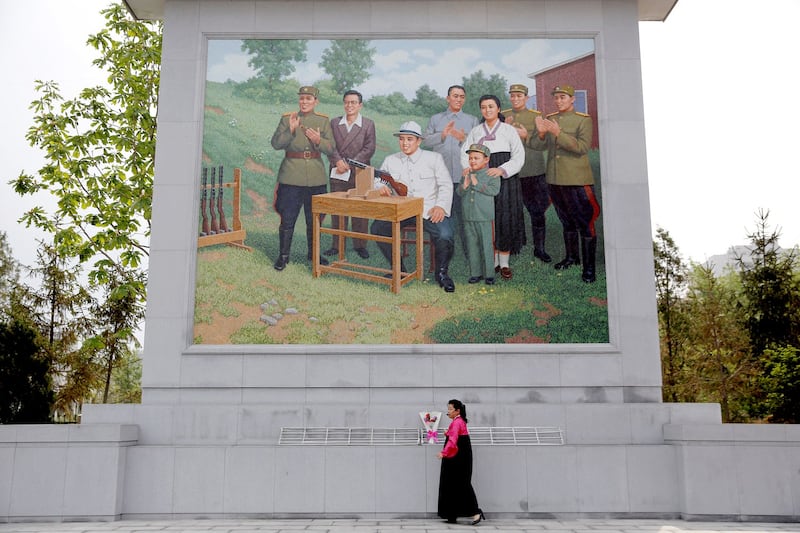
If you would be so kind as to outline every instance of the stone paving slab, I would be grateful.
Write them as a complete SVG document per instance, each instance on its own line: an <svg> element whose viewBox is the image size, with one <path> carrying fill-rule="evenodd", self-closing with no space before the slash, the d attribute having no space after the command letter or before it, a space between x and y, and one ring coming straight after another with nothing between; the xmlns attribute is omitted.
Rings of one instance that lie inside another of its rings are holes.
<svg viewBox="0 0 800 533"><path fill-rule="evenodd" d="M436 519L197 519L193 520L123 520L112 522L41 522L0 523L0 533L146 533L157 532L180 533L278 533L304 531L319 533L438 533L458 531L475 531L517 533L774 533L800 533L800 523L716 522L690 522L678 520L618 519L609 520L597 519L554 520L530 519L489 519L476 526L471 526L468 522L448 524Z"/></svg>

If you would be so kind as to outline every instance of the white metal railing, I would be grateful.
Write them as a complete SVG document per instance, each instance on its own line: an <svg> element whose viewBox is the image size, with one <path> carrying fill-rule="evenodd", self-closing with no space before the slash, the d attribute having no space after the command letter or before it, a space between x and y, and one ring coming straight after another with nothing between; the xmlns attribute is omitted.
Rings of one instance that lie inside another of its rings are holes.
<svg viewBox="0 0 800 533"><path fill-rule="evenodd" d="M471 444L477 445L564 445L564 434L562 429L557 427L469 427Z"/></svg>
<svg viewBox="0 0 800 533"><path fill-rule="evenodd" d="M278 444L285 445L337 445L341 446L356 445L418 445L427 441L427 435L424 429L410 428L358 428L336 427L282 427ZM564 431L558 427L469 427L471 441L473 445L501 445L520 446L543 445L564 445ZM438 434L439 442L444 443L444 429L439 429Z"/></svg>
<svg viewBox="0 0 800 533"><path fill-rule="evenodd" d="M415 428L357 428L315 427L283 427L281 430L279 444L310 445L415 445L420 444L420 431Z"/></svg>

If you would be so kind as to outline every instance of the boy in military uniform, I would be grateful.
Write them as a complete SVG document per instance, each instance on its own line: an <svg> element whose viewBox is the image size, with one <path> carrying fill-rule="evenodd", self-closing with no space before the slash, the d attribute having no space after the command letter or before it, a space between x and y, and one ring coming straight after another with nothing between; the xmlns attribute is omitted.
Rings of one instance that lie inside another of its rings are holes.
<svg viewBox="0 0 800 533"><path fill-rule="evenodd" d="M274 207L281 218L279 229L279 255L274 264L275 270L282 271L288 263L295 224L302 206L304 210L309 261L312 257L313 223L311 208L311 196L327 192L328 175L320 154L332 155L334 148L334 144L329 117L316 113L314 109L318 102L318 89L311 86L302 86L298 92L299 111L289 112L282 116L271 140L272 147L276 150L285 150L285 155L278 172L277 184ZM328 264L327 260L320 258L321 264Z"/></svg>
<svg viewBox="0 0 800 533"><path fill-rule="evenodd" d="M542 115L539 111L527 109L528 87L522 84L512 84L509 89L509 97L512 105L511 109L502 110L502 114L506 117L505 122L511 125L517 130L521 140L525 145L525 163L519 174L523 204L529 213L531 220L534 249L533 256L548 264L553 260L545 250L546 233L546 222L545 213L550 204L550 199L545 174L546 173L544 155L542 151L535 150L525 143L529 136L536 134L535 118Z"/></svg>
<svg viewBox="0 0 800 533"><path fill-rule="evenodd" d="M546 177L552 202L563 227L566 257L554 266L560 270L582 262L582 280L590 284L595 281L596 240L595 222L600 212L600 207L594 192L594 180L588 157L588 152L592 142L592 117L574 110L574 88L569 85L558 85L551 92L558 111L544 118L536 117L537 134L530 137L527 143L531 148L548 151Z"/></svg>
<svg viewBox="0 0 800 533"><path fill-rule="evenodd" d="M492 285L495 281L493 276L494 264L493 225L495 216L494 209L494 197L499 193L501 185L500 178L490 176L487 172L491 153L488 147L481 144L471 144L467 150L470 171L464 176L463 181L456 189L456 193L461 199L462 217L471 277L467 280L471 285L485 279L485 284Z"/></svg>

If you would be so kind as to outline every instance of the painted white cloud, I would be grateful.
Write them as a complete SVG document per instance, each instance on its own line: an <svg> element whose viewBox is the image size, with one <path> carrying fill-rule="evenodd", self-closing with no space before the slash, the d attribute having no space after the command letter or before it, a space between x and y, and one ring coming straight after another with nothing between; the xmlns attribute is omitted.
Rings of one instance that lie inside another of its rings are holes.
<svg viewBox="0 0 800 533"><path fill-rule="evenodd" d="M409 53L404 50L397 50L389 54L376 56L376 68L381 69L359 88L367 98L380 94L388 94L399 91L409 99L413 98L417 89L426 83L439 93L444 93L449 85L460 82L465 66L477 57L477 52L467 48L456 49L441 53L432 49L418 48Z"/></svg>
<svg viewBox="0 0 800 533"><path fill-rule="evenodd" d="M500 63L505 69L519 73L523 73L524 78L520 78L518 73L516 78L510 83L523 83L528 80L533 81L526 76L531 73L542 69L549 66L566 60L570 58L570 54L565 51L554 51L548 41L544 40L530 40L523 43L518 47L500 58Z"/></svg>
<svg viewBox="0 0 800 533"><path fill-rule="evenodd" d="M296 79L302 84L313 84L320 80L329 78L328 74L316 63L304 63L296 66L295 72L290 75L290 77Z"/></svg>
<svg viewBox="0 0 800 533"><path fill-rule="evenodd" d="M375 63L375 68L384 72L395 70L401 66L404 66L412 62L409 52L405 50L395 50L388 54L376 54L374 59Z"/></svg>
<svg viewBox="0 0 800 533"><path fill-rule="evenodd" d="M431 49L425 48L420 49L415 49L411 52L414 57L426 59L435 59L437 54Z"/></svg>
<svg viewBox="0 0 800 533"><path fill-rule="evenodd" d="M255 75L255 70L248 65L249 56L242 53L236 54L227 54L223 56L223 61L209 66L207 74L207 79L211 81L220 82L224 82L230 80L237 82L245 81Z"/></svg>

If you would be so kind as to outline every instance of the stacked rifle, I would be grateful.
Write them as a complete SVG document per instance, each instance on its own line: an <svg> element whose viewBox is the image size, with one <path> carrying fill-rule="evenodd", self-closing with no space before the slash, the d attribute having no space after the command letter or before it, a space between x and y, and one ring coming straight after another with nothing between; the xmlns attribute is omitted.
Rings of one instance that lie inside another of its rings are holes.
<svg viewBox="0 0 800 533"><path fill-rule="evenodd" d="M227 224L223 207L223 166L218 166L218 186L217 183L217 167L211 167L210 178L210 187L208 183L208 168L203 167L201 173L202 187L200 211L202 219L200 236L213 235L232 231Z"/></svg>

